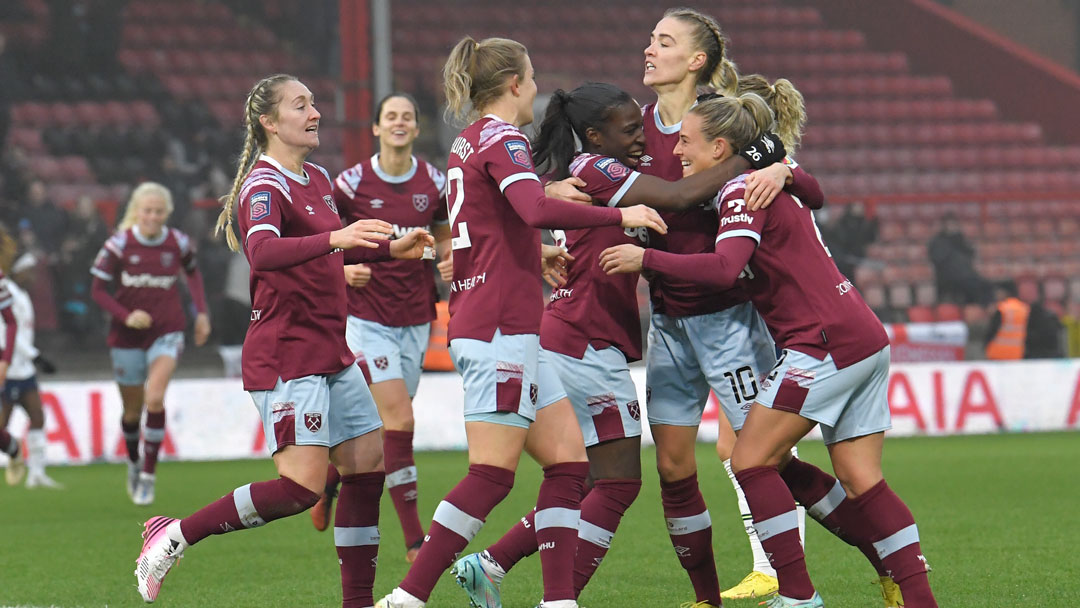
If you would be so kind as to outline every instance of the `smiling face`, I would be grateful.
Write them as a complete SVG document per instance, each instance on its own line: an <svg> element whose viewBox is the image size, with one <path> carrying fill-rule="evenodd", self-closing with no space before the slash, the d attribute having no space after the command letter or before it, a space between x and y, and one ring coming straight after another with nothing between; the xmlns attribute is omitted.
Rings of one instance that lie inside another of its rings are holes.
<svg viewBox="0 0 1080 608"><path fill-rule="evenodd" d="M139 198L136 204L135 223L140 233L144 236L151 238L158 236L169 216L170 212L167 201L160 195L156 193L146 193Z"/></svg>
<svg viewBox="0 0 1080 608"><path fill-rule="evenodd" d="M721 137L710 141L702 131L703 119L692 111L683 118L679 140L675 147L673 152L682 162L684 177L703 171L720 163L731 155L731 149L727 141Z"/></svg>
<svg viewBox="0 0 1080 608"><path fill-rule="evenodd" d="M410 100L404 97L392 97L383 102L377 124L373 126L373 134L378 137L381 145L393 148L407 148L411 146L419 134L418 119L415 108Z"/></svg>
<svg viewBox="0 0 1080 608"><path fill-rule="evenodd" d="M691 72L691 67L698 69L704 65L705 54L697 49L693 48L693 33L691 27L683 21L672 17L666 17L659 21L650 35L650 44L644 49L645 67L643 81L645 85L653 88L681 83L688 78L696 79L695 73Z"/></svg>
<svg viewBox="0 0 1080 608"><path fill-rule="evenodd" d="M270 138L276 138L283 145L292 148L301 148L309 152L319 147L318 129L321 115L315 107L313 94L302 82L290 80L281 84L277 92L279 99L272 114L260 116L260 121Z"/></svg>
<svg viewBox="0 0 1080 608"><path fill-rule="evenodd" d="M636 168L644 152L645 142L642 117L640 108L634 101L611 108L608 116L599 128L591 128L587 130L588 143L586 151L613 157L629 167Z"/></svg>
<svg viewBox="0 0 1080 608"><path fill-rule="evenodd" d="M532 123L534 119L534 112L533 107L538 90L535 80L535 72L530 58L527 54L523 56L524 68L524 78L519 77L515 80L511 76L511 80L517 83L518 90L517 105L517 112L519 119L518 126L523 126Z"/></svg>

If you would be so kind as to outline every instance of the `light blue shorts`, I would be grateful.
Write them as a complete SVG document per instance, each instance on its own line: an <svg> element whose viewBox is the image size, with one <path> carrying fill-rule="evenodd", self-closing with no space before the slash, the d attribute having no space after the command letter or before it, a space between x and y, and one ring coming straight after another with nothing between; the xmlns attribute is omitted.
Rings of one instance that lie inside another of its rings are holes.
<svg viewBox="0 0 1080 608"><path fill-rule="evenodd" d="M146 383L149 365L159 357L166 356L178 361L183 351L184 345L184 337L183 332L172 332L159 336L148 349L128 348L111 348L110 352L115 378L118 384L126 386L140 386Z"/></svg>
<svg viewBox="0 0 1080 608"><path fill-rule="evenodd" d="M562 380L582 430L586 447L590 447L616 439L641 436L642 430L637 392L625 356L619 349L612 347L597 350L589 346L581 359L545 350L541 350L541 358L546 358Z"/></svg>
<svg viewBox="0 0 1080 608"><path fill-rule="evenodd" d="M887 346L870 357L842 369L837 369L830 354L822 361L796 350L785 349L775 367L763 382L757 401L767 407L796 414L820 424L824 442L830 444L891 429L891 416L887 398L890 352L891 347Z"/></svg>
<svg viewBox="0 0 1080 608"><path fill-rule="evenodd" d="M503 335L498 329L490 342L466 338L453 339L449 343L449 352L456 368L462 376L464 388L464 412L466 421L481 420L475 416L499 412L510 412L518 414L530 421L534 421L539 397L538 373L539 359L539 336L535 334Z"/></svg>
<svg viewBox="0 0 1080 608"><path fill-rule="evenodd" d="M671 317L661 314L652 314L646 355L647 409L649 423L679 426L699 426L711 387L734 431L741 429L746 415L758 392L758 379L776 364L775 345L764 322L750 302L718 312L688 317Z"/></svg>
<svg viewBox="0 0 1080 608"><path fill-rule="evenodd" d="M350 315L347 320L346 339L350 348L358 358L358 363L367 370L367 376L372 384L395 379L404 379L410 398L415 396L422 370L425 353L429 342L431 323L400 327L387 326Z"/></svg>
<svg viewBox="0 0 1080 608"><path fill-rule="evenodd" d="M356 365L350 365L336 374L306 376L287 381L279 380L272 390L249 392L260 414L269 452L273 454L287 445L311 445L332 447L380 428L382 424L374 401L362 373Z"/></svg>

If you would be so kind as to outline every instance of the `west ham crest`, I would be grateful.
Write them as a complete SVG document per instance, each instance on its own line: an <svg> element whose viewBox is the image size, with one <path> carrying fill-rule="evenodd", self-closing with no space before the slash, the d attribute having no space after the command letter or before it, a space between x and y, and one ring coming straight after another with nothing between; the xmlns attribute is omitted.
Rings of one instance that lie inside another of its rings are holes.
<svg viewBox="0 0 1080 608"><path fill-rule="evenodd" d="M167 267L171 266L174 260L174 254L171 252L161 252L161 265L167 268Z"/></svg>
<svg viewBox="0 0 1080 608"><path fill-rule="evenodd" d="M537 405L538 395L538 385L534 383L530 383L529 394L530 400L533 405Z"/></svg>
<svg viewBox="0 0 1080 608"><path fill-rule="evenodd" d="M413 205L417 212L423 212L428 208L429 204L429 196L426 194L413 194L412 199Z"/></svg>
<svg viewBox="0 0 1080 608"><path fill-rule="evenodd" d="M324 195L323 199L324 201L334 214L338 214L338 210L332 196L330 195Z"/></svg>
<svg viewBox="0 0 1080 608"><path fill-rule="evenodd" d="M317 432L321 428L322 420L322 413L306 413L304 417L305 425L310 432Z"/></svg>
<svg viewBox="0 0 1080 608"><path fill-rule="evenodd" d="M388 360L386 356L379 356L374 359L373 362L376 367L381 370L386 370L388 367Z"/></svg>
<svg viewBox="0 0 1080 608"><path fill-rule="evenodd" d="M632 418L636 421L640 421L640 408L638 400L632 400L627 405L628 412Z"/></svg>

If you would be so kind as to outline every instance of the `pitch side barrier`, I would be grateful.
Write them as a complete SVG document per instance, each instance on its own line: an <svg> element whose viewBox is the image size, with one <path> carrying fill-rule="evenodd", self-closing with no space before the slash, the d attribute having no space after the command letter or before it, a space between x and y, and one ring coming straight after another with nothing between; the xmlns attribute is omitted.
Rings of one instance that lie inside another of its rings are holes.
<svg viewBox="0 0 1080 608"><path fill-rule="evenodd" d="M893 417L892 436L977 434L1003 432L1054 431L1080 428L1080 358L1023 362L894 363L888 388ZM255 408L238 379L173 380L166 395L168 418L167 433L162 452L165 460L196 460L266 458L266 447ZM78 464L123 461L126 456L118 424L122 405L115 384L107 381L42 383L41 394L46 414L49 464ZM416 448L422 450L455 450L465 448L461 378L457 373L424 373L416 399ZM717 403L711 397L698 439L711 442L716 438ZM644 367L634 367L631 371L639 390L642 417L646 416ZM28 419L17 409L9 428L16 436L24 436ZM646 443L651 443L646 424Z"/></svg>

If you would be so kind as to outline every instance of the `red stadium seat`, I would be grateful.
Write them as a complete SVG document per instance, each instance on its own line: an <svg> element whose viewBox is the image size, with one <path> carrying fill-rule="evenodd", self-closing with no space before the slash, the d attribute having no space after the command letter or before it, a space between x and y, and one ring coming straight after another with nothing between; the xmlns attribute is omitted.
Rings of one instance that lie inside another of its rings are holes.
<svg viewBox="0 0 1080 608"><path fill-rule="evenodd" d="M959 306L953 303L944 302L937 305L934 312L934 316L935 320L940 322L957 321L962 320L963 314Z"/></svg>
<svg viewBox="0 0 1080 608"><path fill-rule="evenodd" d="M935 321L934 317L933 310L926 306L914 306L907 309L908 321L914 323L927 323Z"/></svg>

